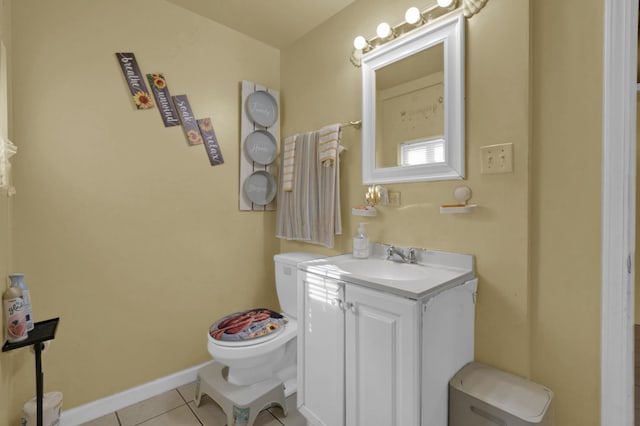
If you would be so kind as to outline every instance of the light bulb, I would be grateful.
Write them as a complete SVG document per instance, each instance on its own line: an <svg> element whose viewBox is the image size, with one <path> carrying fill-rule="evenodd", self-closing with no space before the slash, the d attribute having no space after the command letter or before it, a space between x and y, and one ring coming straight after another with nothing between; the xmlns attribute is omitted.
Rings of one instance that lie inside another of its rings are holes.
<svg viewBox="0 0 640 426"><path fill-rule="evenodd" d="M376 34L377 32L378 37L382 39L386 38L392 34L391 28L389 24L385 22L381 22L377 27Z"/></svg>
<svg viewBox="0 0 640 426"><path fill-rule="evenodd" d="M443 8L447 8L451 6L453 4L454 0L437 0L438 5Z"/></svg>
<svg viewBox="0 0 640 426"><path fill-rule="evenodd" d="M414 25L418 23L422 20L422 17L420 11L417 7L411 7L406 11L405 15L405 19L407 23Z"/></svg>
<svg viewBox="0 0 640 426"><path fill-rule="evenodd" d="M353 45L355 49L362 50L368 45L368 42L367 41L363 36L359 35L354 40Z"/></svg>

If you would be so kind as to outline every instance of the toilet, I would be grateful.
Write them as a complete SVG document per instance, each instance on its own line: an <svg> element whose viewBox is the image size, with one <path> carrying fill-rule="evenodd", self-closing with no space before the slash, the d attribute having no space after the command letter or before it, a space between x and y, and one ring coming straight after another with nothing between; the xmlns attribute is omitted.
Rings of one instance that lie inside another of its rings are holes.
<svg viewBox="0 0 640 426"><path fill-rule="evenodd" d="M239 386L249 386L268 379L276 379L284 384L286 396L296 391L297 321L297 265L302 262L320 258L325 256L304 253L287 253L274 255L276 288L282 314L270 312L274 324L262 337L255 337L245 340L224 340L212 337L213 327L208 336L208 350L215 361L226 367L224 373L227 383ZM237 313L246 318L247 315L262 315L262 319L268 315L267 310L259 309ZM219 324L230 316L218 320L214 325Z"/></svg>

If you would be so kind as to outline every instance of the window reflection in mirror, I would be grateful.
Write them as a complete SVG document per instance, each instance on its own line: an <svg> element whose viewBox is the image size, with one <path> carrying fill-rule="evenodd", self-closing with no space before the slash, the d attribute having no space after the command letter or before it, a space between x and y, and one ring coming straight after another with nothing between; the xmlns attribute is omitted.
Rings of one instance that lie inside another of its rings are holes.
<svg viewBox="0 0 640 426"><path fill-rule="evenodd" d="M375 154L376 168L437 163L445 162L444 131L444 44L439 43L425 50L376 70L376 134Z"/></svg>

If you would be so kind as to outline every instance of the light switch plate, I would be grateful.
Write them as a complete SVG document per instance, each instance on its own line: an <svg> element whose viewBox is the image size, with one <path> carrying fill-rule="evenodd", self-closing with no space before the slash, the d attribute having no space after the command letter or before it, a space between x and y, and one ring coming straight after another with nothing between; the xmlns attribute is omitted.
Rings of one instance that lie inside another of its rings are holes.
<svg viewBox="0 0 640 426"><path fill-rule="evenodd" d="M509 173L513 172L513 143L507 143L505 144L500 144L481 147L481 174Z"/></svg>

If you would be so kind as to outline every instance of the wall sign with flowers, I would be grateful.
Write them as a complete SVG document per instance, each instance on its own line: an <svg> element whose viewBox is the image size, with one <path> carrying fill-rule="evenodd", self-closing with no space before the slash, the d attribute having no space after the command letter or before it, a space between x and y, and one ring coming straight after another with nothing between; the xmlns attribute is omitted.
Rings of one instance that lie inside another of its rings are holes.
<svg viewBox="0 0 640 426"><path fill-rule="evenodd" d="M171 96L169 90L166 79L162 73L145 74L152 90L154 98L165 127L171 127L182 124L189 146L204 144L211 166L225 163L216 137L211 118L196 119L194 115L186 95ZM152 109L154 105L148 90L134 54L118 52L116 56L128 85L135 105L137 109Z"/></svg>
<svg viewBox="0 0 640 426"><path fill-rule="evenodd" d="M173 103L165 78L162 73L155 73L153 74L147 74L147 78L149 82L154 95L154 97L164 123L165 127L172 127L180 124L180 122L176 108Z"/></svg>
<svg viewBox="0 0 640 426"><path fill-rule="evenodd" d="M124 76L126 80L133 98L134 103L137 109L148 109L154 106L150 96L143 77L138 66L134 53L115 53L120 65Z"/></svg>

